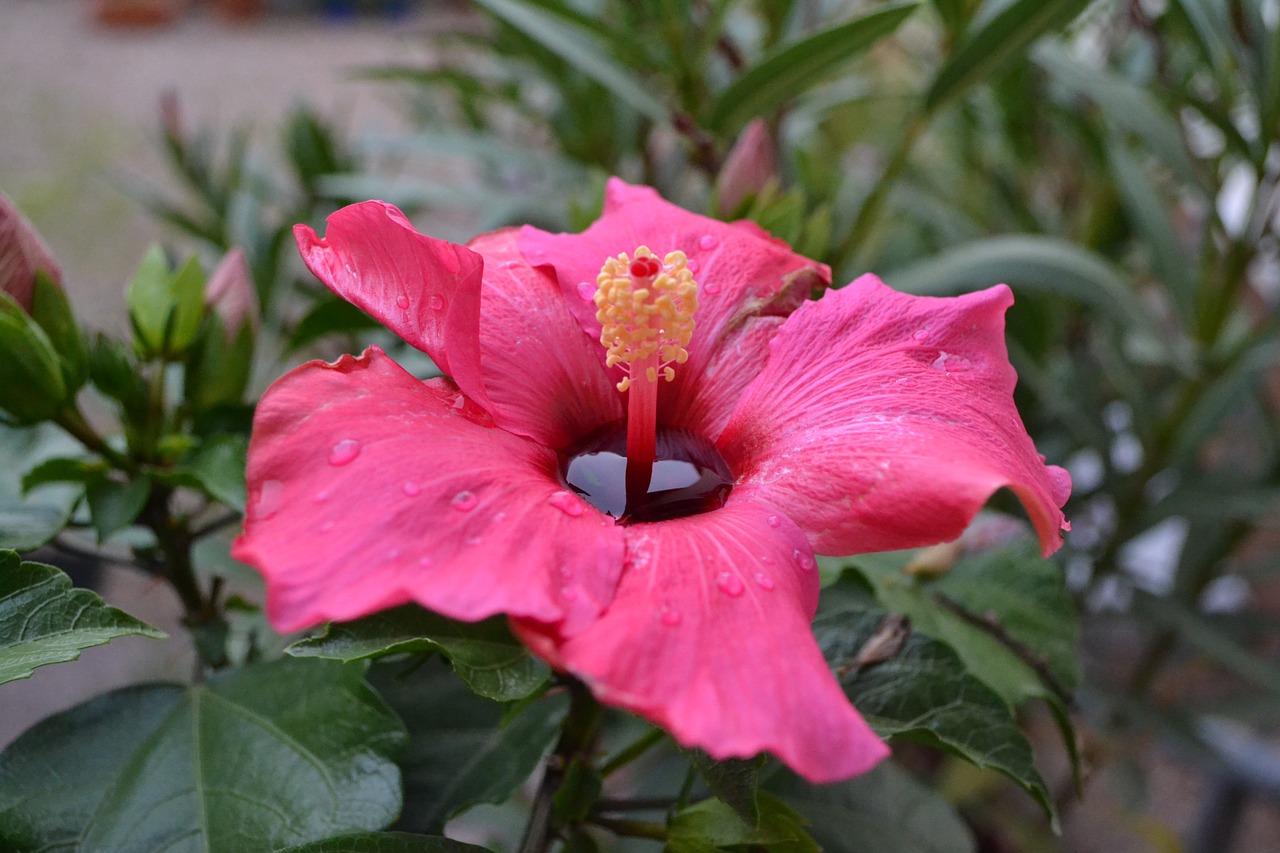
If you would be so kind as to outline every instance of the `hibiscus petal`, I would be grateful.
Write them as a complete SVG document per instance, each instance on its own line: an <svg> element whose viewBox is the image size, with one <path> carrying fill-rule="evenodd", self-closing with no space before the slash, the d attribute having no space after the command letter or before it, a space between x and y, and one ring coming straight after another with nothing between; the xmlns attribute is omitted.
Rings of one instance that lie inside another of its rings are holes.
<svg viewBox="0 0 1280 853"><path fill-rule="evenodd" d="M1017 376L1008 361L1003 335L1004 314L1013 297L1005 285L956 298L926 298L897 293L869 274L798 309L771 340L769 363L745 394L717 445L744 490L780 508L804 530L818 553L843 554L914 547L955 539L994 491L1007 485L1023 501L1039 534L1046 555L1061 546L1062 506L1069 494L1070 480L1064 469L1045 465L1027 434L1011 398Z"/></svg>
<svg viewBox="0 0 1280 853"><path fill-rule="evenodd" d="M777 324L816 289L830 284L829 268L792 252L786 244L749 222L725 223L691 213L664 200L652 188L631 186L615 178L608 182L603 215L582 234L551 234L526 225L520 234L520 249L533 264L553 266L570 309L593 340L599 340L600 328L593 299L596 278L606 258L645 245L661 256L676 249L685 252L700 288L695 332L688 348L689 361L677 368L675 381L660 390L659 419L663 426L686 429L714 440L723 428L740 393L767 360L767 342Z"/></svg>
<svg viewBox="0 0 1280 853"><path fill-rule="evenodd" d="M365 311L410 344L423 351L474 400L484 406L487 402L481 377L478 335L483 260L467 248L418 233L400 210L386 202L370 201L347 206L329 215L324 239L307 225L295 225L294 234L307 268L337 295Z"/></svg>
<svg viewBox="0 0 1280 853"><path fill-rule="evenodd" d="M233 556L258 568L268 581L267 613L276 627L286 632L330 620L347 620L411 601L454 618L472 621L502 612L549 622L564 620L566 631L592 621L612 597L624 558L621 528L559 485L555 453L492 425L487 415L445 379L421 383L374 346L359 358L344 356L335 363L311 362L287 374L269 389L257 408L247 474L250 495L245 530L235 543Z"/></svg>
<svg viewBox="0 0 1280 853"><path fill-rule="evenodd" d="M508 229L477 237L468 246L485 259L480 346L484 378L495 421L509 431L524 435L552 448L561 449L624 417L623 398L601 364L599 342L588 337L569 311L555 278L529 264L517 248L518 229Z"/></svg>
<svg viewBox="0 0 1280 853"><path fill-rule="evenodd" d="M802 532L782 514L756 501L731 499L723 509L693 517L627 527L627 565L614 601L598 622L575 634L517 620L513 623L522 640L554 666L582 678L601 701L636 712L667 729L681 744L702 748L716 758L747 757L767 750L813 782L833 781L867 771L889 752L849 703L817 647L810 626L819 593L813 555Z"/></svg>

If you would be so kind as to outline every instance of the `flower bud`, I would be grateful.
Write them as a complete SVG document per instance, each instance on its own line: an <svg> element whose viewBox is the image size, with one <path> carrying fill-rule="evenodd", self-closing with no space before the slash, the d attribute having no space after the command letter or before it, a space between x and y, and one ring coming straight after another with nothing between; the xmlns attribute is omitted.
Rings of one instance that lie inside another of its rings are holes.
<svg viewBox="0 0 1280 853"><path fill-rule="evenodd" d="M61 284L61 272L49 249L29 222L5 194L0 191L0 291L9 295L27 311L31 308L37 273L41 271L55 284Z"/></svg>
<svg viewBox="0 0 1280 853"><path fill-rule="evenodd" d="M205 298L206 303L219 319L228 342L234 341L239 331L247 324L256 326L258 319L258 303L249 268L242 249L234 246L223 258L212 272L206 285Z"/></svg>
<svg viewBox="0 0 1280 853"><path fill-rule="evenodd" d="M717 182L719 194L719 206L722 213L731 215L745 201L761 192L771 179L776 181L779 171L777 151L768 127L763 119L755 118L747 125L729 152L721 169Z"/></svg>

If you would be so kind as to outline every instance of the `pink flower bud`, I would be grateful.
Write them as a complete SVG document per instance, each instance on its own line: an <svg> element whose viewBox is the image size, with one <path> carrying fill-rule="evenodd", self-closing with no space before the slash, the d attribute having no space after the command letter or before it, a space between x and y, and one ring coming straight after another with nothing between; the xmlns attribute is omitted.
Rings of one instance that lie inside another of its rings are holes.
<svg viewBox="0 0 1280 853"><path fill-rule="evenodd" d="M0 291L9 295L25 309L30 309L37 271L42 271L56 283L61 284L61 271L48 248L30 223L4 193L0 191Z"/></svg>
<svg viewBox="0 0 1280 853"><path fill-rule="evenodd" d="M232 341L246 323L256 325L258 317L258 303L250 272L242 249L236 247L229 250L210 275L206 288L206 302L221 319L228 339Z"/></svg>
<svg viewBox="0 0 1280 853"><path fill-rule="evenodd" d="M770 131L763 119L755 118L747 125L729 152L721 169L718 180L720 210L727 214L733 212L746 199L761 192L770 179L777 178L779 170L777 152Z"/></svg>

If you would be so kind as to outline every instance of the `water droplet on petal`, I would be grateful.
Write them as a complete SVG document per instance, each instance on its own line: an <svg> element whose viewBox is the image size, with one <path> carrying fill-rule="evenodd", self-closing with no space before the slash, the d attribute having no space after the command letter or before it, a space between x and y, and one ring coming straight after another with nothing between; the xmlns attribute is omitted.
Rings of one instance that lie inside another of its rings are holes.
<svg viewBox="0 0 1280 853"><path fill-rule="evenodd" d="M667 626L672 627L679 625L683 619L681 615L678 611L667 609L663 609L658 617L662 623Z"/></svg>
<svg viewBox="0 0 1280 853"><path fill-rule="evenodd" d="M731 597L736 597L741 595L744 591L744 587L740 578L736 573L728 571L723 571L718 574L716 578L716 585L723 592Z"/></svg>
<svg viewBox="0 0 1280 853"><path fill-rule="evenodd" d="M329 454L328 463L333 466L343 466L348 464L358 457L361 451L361 444L355 439L346 439L334 444Z"/></svg>
<svg viewBox="0 0 1280 853"><path fill-rule="evenodd" d="M419 495L421 491L420 486L415 482L411 481L407 481L403 484L402 489L403 493L407 496L412 497Z"/></svg>
<svg viewBox="0 0 1280 853"><path fill-rule="evenodd" d="M323 503L328 501L332 496L332 491L328 489L324 489L314 494L313 499L314 503Z"/></svg>
<svg viewBox="0 0 1280 853"><path fill-rule="evenodd" d="M452 500L451 504L455 510L462 512L468 512L476 507L479 501L478 497L473 492L464 490L457 493Z"/></svg>
<svg viewBox="0 0 1280 853"><path fill-rule="evenodd" d="M923 329L917 329L913 334L913 338L917 340L921 340L927 337L928 333L927 329L921 328Z"/></svg>
<svg viewBox="0 0 1280 853"><path fill-rule="evenodd" d="M713 250L718 245L718 241L714 236L707 234L699 238L698 243L699 248L706 251Z"/></svg>
<svg viewBox="0 0 1280 853"><path fill-rule="evenodd" d="M429 304L432 309L436 311L442 311L445 307L445 299L440 294L433 294L429 299Z"/></svg>
<svg viewBox="0 0 1280 853"><path fill-rule="evenodd" d="M940 351L939 355L930 365L933 369L945 372L962 372L968 370L971 366L969 360L962 356L948 353L944 351Z"/></svg>
<svg viewBox="0 0 1280 853"><path fill-rule="evenodd" d="M799 568L805 571L812 571L816 566L813 556L796 548L793 552L793 557Z"/></svg>
<svg viewBox="0 0 1280 853"><path fill-rule="evenodd" d="M482 537L477 535L478 536L472 536L465 538L464 543L468 546L474 547L482 543Z"/></svg>
<svg viewBox="0 0 1280 853"><path fill-rule="evenodd" d="M717 294L721 291L721 287L718 283L712 282L704 285L704 291L708 294L712 295Z"/></svg>
<svg viewBox="0 0 1280 853"><path fill-rule="evenodd" d="M766 521L769 527L774 528L780 527L781 523L780 518L776 515L769 515Z"/></svg>
<svg viewBox="0 0 1280 853"><path fill-rule="evenodd" d="M760 571L755 573L754 578L757 585L766 590L772 590L775 585L773 580L767 573Z"/></svg>
<svg viewBox="0 0 1280 853"><path fill-rule="evenodd" d="M554 492L549 499L550 504L571 517L580 517L584 511L583 503L576 495L566 490L561 490Z"/></svg>
<svg viewBox="0 0 1280 853"><path fill-rule="evenodd" d="M578 282L576 289L579 296L584 302L593 302L597 288L596 286L586 281Z"/></svg>
<svg viewBox="0 0 1280 853"><path fill-rule="evenodd" d="M408 309L410 302L408 296L402 295L396 298L396 303L399 308L404 309Z"/></svg>
<svg viewBox="0 0 1280 853"><path fill-rule="evenodd" d="M694 258L689 258L686 262L686 268L692 273L696 274L700 268L699 262Z"/></svg>

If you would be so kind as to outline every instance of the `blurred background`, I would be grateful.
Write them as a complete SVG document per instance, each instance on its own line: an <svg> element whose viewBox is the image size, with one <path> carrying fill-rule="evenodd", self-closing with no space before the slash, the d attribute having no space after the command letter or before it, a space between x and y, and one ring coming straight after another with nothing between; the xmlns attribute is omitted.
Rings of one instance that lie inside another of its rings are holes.
<svg viewBox="0 0 1280 853"><path fill-rule="evenodd" d="M1078 796L1049 703L1027 705L1024 717L1063 818L1056 838L1028 799L988 775L955 771L932 779L971 822L984 851L1280 851L1280 263L1280 3L1275 0L925 0L921 3L671 0L0 0L0 185L39 229L63 267L65 290L89 326L119 332L129 327L121 294L148 245L158 241L214 260L233 245L245 248L264 313L284 335L259 351L255 388L308 355L348 351L371 334L358 312L343 310L303 276L286 234L295 221L316 223L346 201L378 197L404 206L422 231L457 240L513 222L576 230L593 218L608 174L654 185L678 204L728 218L750 217L835 270L838 284L868 269L907 292L948 295L1007 281L1019 299L1009 316L1010 355L1020 374L1019 406L1040 450L1075 477L1067 547L1055 558L1080 615L1081 687L1058 707L1077 723L1083 794ZM114 685L186 672L190 654L130 638L5 688L0 745L40 718ZM170 589L129 570L97 567L83 577L113 602L171 632L177 623Z"/></svg>

